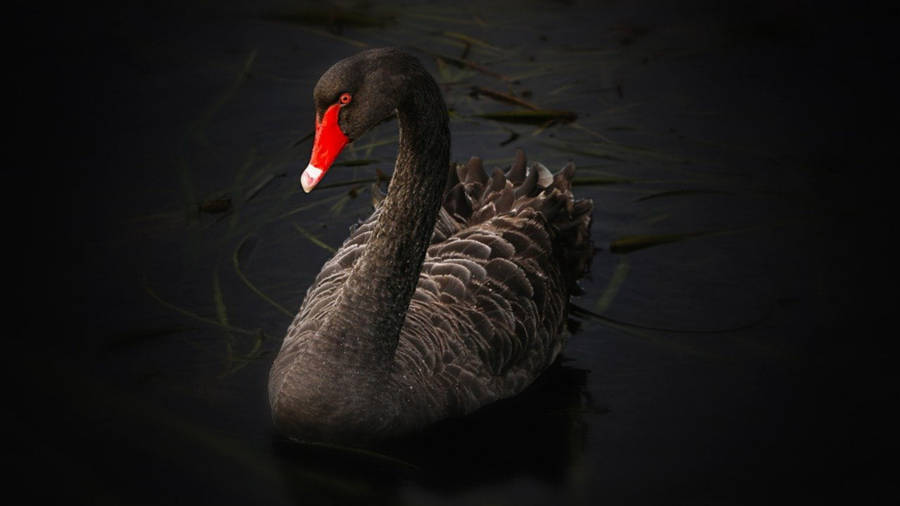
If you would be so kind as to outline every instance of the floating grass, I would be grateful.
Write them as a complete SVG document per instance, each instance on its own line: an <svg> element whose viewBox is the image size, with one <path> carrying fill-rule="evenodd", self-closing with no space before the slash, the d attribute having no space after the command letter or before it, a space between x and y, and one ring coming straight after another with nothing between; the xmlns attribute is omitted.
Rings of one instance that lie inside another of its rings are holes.
<svg viewBox="0 0 900 506"><path fill-rule="evenodd" d="M222 379L239 371L256 359L261 355L262 345L265 339L265 334L260 328L256 334L255 338L250 350L247 354L243 356L233 357L229 368L224 372L218 376L218 379Z"/></svg>
<svg viewBox="0 0 900 506"><path fill-rule="evenodd" d="M605 149L607 145L604 143L600 145L604 148L597 147L597 143L581 143L575 144L552 141L544 139L540 139L535 141L541 145L564 152L568 154L576 154L598 159L602 159L619 162L625 161L625 158L615 155L610 150Z"/></svg>
<svg viewBox="0 0 900 506"><path fill-rule="evenodd" d="M610 143L611 148L621 152L637 154L643 157L647 157L659 160L680 163L690 163L693 161L686 157L680 155L669 153L646 147L629 145L618 143Z"/></svg>
<svg viewBox="0 0 900 506"><path fill-rule="evenodd" d="M331 206L329 210L331 215L336 218L341 214L347 203L355 197L357 193L352 187L348 192L343 195L341 199L340 199Z"/></svg>
<svg viewBox="0 0 900 506"><path fill-rule="evenodd" d="M266 294L248 279L241 268L242 262L241 258L249 255L249 251L254 247L256 239L252 236L248 236L243 239L239 245L234 251L232 255L232 262L236 273L241 280L251 291L285 315L293 318L293 314L286 308L277 302Z"/></svg>
<svg viewBox="0 0 900 506"><path fill-rule="evenodd" d="M344 195L340 193L329 197L320 199L298 207L291 210L276 217L276 219L282 219L292 215L312 209L340 199L344 197ZM318 189L326 188L329 186L323 185L317 185ZM344 186L350 183L336 183L336 185Z"/></svg>
<svg viewBox="0 0 900 506"><path fill-rule="evenodd" d="M651 216L642 221L648 225L654 225L670 218L670 213L661 213L656 215Z"/></svg>
<svg viewBox="0 0 900 506"><path fill-rule="evenodd" d="M604 313L612 303L628 275L630 271L630 262L627 256L621 256L614 269L613 274L600 297L594 305L594 310L598 313Z"/></svg>
<svg viewBox="0 0 900 506"><path fill-rule="evenodd" d="M291 441L298 445L316 449L324 449L352 455L359 456L402 467L411 470L419 470L418 466L396 457L391 456L371 450L362 448L322 442L301 441L292 439Z"/></svg>
<svg viewBox="0 0 900 506"><path fill-rule="evenodd" d="M576 143L542 140L537 142L552 148L564 151L593 157L619 161L625 161L630 158L648 159L681 164L691 163L690 159L673 154L664 152L649 148L621 144L608 139L599 134L592 132L574 122L571 126L585 131L590 134L600 136L600 142L580 142Z"/></svg>
<svg viewBox="0 0 900 506"><path fill-rule="evenodd" d="M336 253L337 249L329 245L310 232L295 223L293 225L296 230L308 240L313 244L322 248L332 253Z"/></svg>
<svg viewBox="0 0 900 506"><path fill-rule="evenodd" d="M571 127L582 131L594 137L599 139L603 142L612 144L614 142L604 135L591 129L590 129L579 123L572 123Z"/></svg>
<svg viewBox="0 0 900 506"><path fill-rule="evenodd" d="M165 307L184 316L216 327L225 328L229 331L245 335L253 335L257 332L237 327L229 324L225 325L217 319L204 317L173 304L161 298L149 285L145 276L142 281L142 285L144 289L152 298Z"/></svg>
<svg viewBox="0 0 900 506"><path fill-rule="evenodd" d="M529 134L533 137L539 136L540 135L549 128L553 126L558 122L552 120L542 124L537 128Z"/></svg>
<svg viewBox="0 0 900 506"><path fill-rule="evenodd" d="M441 35L448 38L462 42L469 45L478 47L499 53L504 51L500 48L486 42L463 33L454 31L442 31Z"/></svg>
<svg viewBox="0 0 900 506"><path fill-rule="evenodd" d="M257 184L248 191L244 199L245 202L249 202L267 186L277 177L284 177L287 175L283 173L279 174L269 173L264 176Z"/></svg>
<svg viewBox="0 0 900 506"><path fill-rule="evenodd" d="M231 368L234 354L234 336L230 333L228 329L230 325L228 320L227 309L225 305L218 272L218 266L213 270L212 283L212 289L213 297L216 313L216 317L220 325L224 329L226 336L226 361L225 366L227 370Z"/></svg>
<svg viewBox="0 0 900 506"><path fill-rule="evenodd" d="M464 66L453 64L442 58L436 56L435 60L439 82L443 85L468 83L475 75L473 70Z"/></svg>
<svg viewBox="0 0 900 506"><path fill-rule="evenodd" d="M523 110L503 111L488 113L476 114L475 117L497 121L512 123L518 123L542 125L551 122L558 122L567 123L577 120L577 114L571 111L559 110L538 109L530 110Z"/></svg>
<svg viewBox="0 0 900 506"><path fill-rule="evenodd" d="M608 317L573 304L571 307L572 314L580 318L589 318L603 323L607 323L618 328L626 328L665 333L688 334L720 334L731 333L752 328L758 325L770 316L770 312L748 322L733 326L714 329L683 328L679 328L645 325L632 322L628 322Z"/></svg>
<svg viewBox="0 0 900 506"><path fill-rule="evenodd" d="M618 320L604 316L572 304L570 313L579 318L592 321L598 324L621 331L630 336L639 338L655 346L678 353L693 356L707 360L726 361L733 359L728 356L707 351L692 343L687 343L664 334L705 335L726 334L753 327L762 322L768 315L756 320L738 326L718 329L678 329L644 325Z"/></svg>
<svg viewBox="0 0 900 506"><path fill-rule="evenodd" d="M615 253L624 254L651 247L680 241L685 239L717 233L713 231L703 231L701 232L666 234L645 234L626 236L611 242L609 248L610 252Z"/></svg>
<svg viewBox="0 0 900 506"><path fill-rule="evenodd" d="M485 96L497 101L520 106L535 111L541 111L540 107L528 101L514 95L478 86L472 86L472 95L476 97L479 96Z"/></svg>
<svg viewBox="0 0 900 506"><path fill-rule="evenodd" d="M245 357L245 360L248 361L257 358L261 355L262 349L262 344L265 340L266 336L264 332L260 329L257 334L252 346Z"/></svg>
<svg viewBox="0 0 900 506"><path fill-rule="evenodd" d="M505 146L514 142L520 137L520 134L514 131L510 130L510 134L509 137L499 143L500 146Z"/></svg>
<svg viewBox="0 0 900 506"><path fill-rule="evenodd" d="M256 160L256 148L251 148L244 163L239 166L236 172L232 186L232 193L237 195L241 192L243 181L250 168ZM241 202L239 199L235 204L233 212L229 221L229 228L232 229L237 226L241 208Z"/></svg>
<svg viewBox="0 0 900 506"><path fill-rule="evenodd" d="M228 319L226 307L224 303L224 299L221 288L220 279L218 273L218 267L213 272L212 283L213 297L216 313L216 317L221 327L228 329L230 326Z"/></svg>
<svg viewBox="0 0 900 506"><path fill-rule="evenodd" d="M228 196L220 196L207 199L200 203L198 206L200 212L211 214L220 214L229 211L232 207L232 199Z"/></svg>
<svg viewBox="0 0 900 506"><path fill-rule="evenodd" d="M575 87L577 85L571 84L565 84L547 93L547 95L553 96L558 94L564 91L567 91Z"/></svg>
<svg viewBox="0 0 900 506"><path fill-rule="evenodd" d="M608 318L602 317L596 320L601 325L621 331L630 336L638 338L654 346L679 354L691 356L706 360L719 361L728 361L730 357L704 350L697 346L666 336L660 335L663 331L662 329L650 328L645 328L641 326L618 321ZM675 331L668 331L665 333L678 333Z"/></svg>
<svg viewBox="0 0 900 506"><path fill-rule="evenodd" d="M470 69L488 76L512 83L514 80L504 75L494 71L485 66L471 61L467 59L457 58L441 54L423 51L436 59L461 69Z"/></svg>

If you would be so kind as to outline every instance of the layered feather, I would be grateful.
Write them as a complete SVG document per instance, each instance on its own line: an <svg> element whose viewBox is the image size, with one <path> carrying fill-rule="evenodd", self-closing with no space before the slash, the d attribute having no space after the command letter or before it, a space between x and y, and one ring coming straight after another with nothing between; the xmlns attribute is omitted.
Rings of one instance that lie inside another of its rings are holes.
<svg viewBox="0 0 900 506"><path fill-rule="evenodd" d="M520 149L513 164L505 170L495 169L488 176L478 158L450 166L443 204L399 338L387 391L398 408L378 431L388 434L403 432L446 417L466 414L486 404L519 393L554 361L566 344L566 310L570 295L579 293L577 282L588 269L593 250L590 240L591 200L575 200L570 190L575 168L571 163L555 174L539 163L528 164ZM281 354L301 353L334 306L353 265L364 251L380 213L377 203L375 213L356 227L335 255L325 265L308 291L299 313L289 328ZM273 370L275 378L284 372Z"/></svg>

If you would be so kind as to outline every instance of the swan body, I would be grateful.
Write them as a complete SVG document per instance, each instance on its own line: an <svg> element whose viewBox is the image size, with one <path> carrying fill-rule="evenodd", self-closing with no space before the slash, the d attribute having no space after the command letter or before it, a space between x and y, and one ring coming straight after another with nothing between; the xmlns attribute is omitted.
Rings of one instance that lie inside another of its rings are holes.
<svg viewBox="0 0 900 506"><path fill-rule="evenodd" d="M487 404L520 393L554 361L566 344L567 305L593 255L589 236L592 202L574 199L570 190L574 169L571 163L555 175L540 164L527 164L521 150L510 168L486 174L478 157L463 165L449 164L449 132L446 108L437 85L416 59L394 48L368 50L337 63L322 76L314 91L317 113L317 131L312 160L303 177L307 192L317 184L341 147L393 113L398 117L401 133L397 164L388 191L371 216L358 226L318 274L290 327L269 374L269 398L275 427L294 439L341 442L377 439L409 433L444 418L465 415Z"/></svg>

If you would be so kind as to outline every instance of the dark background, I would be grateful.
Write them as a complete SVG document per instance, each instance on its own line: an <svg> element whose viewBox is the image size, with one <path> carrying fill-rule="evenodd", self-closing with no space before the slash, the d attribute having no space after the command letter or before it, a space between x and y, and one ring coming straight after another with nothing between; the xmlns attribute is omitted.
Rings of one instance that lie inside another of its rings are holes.
<svg viewBox="0 0 900 506"><path fill-rule="evenodd" d="M421 445L462 455L442 465L411 451L420 472L397 472L392 465L286 449L266 425L265 372L285 326L273 322L264 354L222 399L214 390L180 396L141 375L164 375L166 385L212 375L209 364L186 357L178 341L156 338L197 326L148 297L143 282L186 304L210 315L207 276L200 291L190 272L209 267L219 232L206 216L186 218L187 226L204 230L199 239L186 237L176 225L161 231L131 218L180 207L173 151L190 161L218 145L172 147L173 131L185 131L212 98L229 86L249 47L280 47L279 37L300 46L282 60L298 78L293 95L272 96L229 111L211 130L257 121L259 106L267 111L282 146L305 135L314 76L355 49L305 31L285 36L283 24L266 44L252 40L266 29L244 27L271 7L197 2L143 5L16 4L6 31L8 101L6 239L10 333L8 416L13 418L11 458L26 504L49 494L91 503L272 502L491 502L539 503L552 494L540 488L552 466L568 486L561 499L571 504L608 502L741 504L833 498L866 502L886 492L895 494L892 405L897 396L893 357L896 133L896 10L875 10L858 4L834 6L811 2L648 2L528 2L513 11L482 9L487 25L508 15L539 21L548 12L571 22L549 36L589 41L614 50L626 69L650 57L654 70L603 81L597 89L624 83L624 99L650 102L635 116L652 123L657 114L686 135L736 141L772 154L747 160L738 149L721 158L724 172L739 172L772 193L803 191L787 203L748 209L737 198L721 206L737 226L766 220L784 206L812 217L809 225L713 244L747 273L714 272L678 280L685 297L708 301L675 328L733 328L754 310L727 317L734 304L755 304L759 286L776 286L775 309L753 329L774 347L783 346L790 361L757 362L753 351L702 335L659 333L650 342L608 337L594 325L566 353L591 374L551 377L593 397L580 436L567 440L496 442L509 460L479 454L497 434L452 426ZM631 269L637 292L623 292L611 317L661 328L672 322L632 308L654 307L654 284L665 284L671 263L692 259L692 250L660 245L664 260ZM618 220L616 199L598 195L594 235L603 258L616 234L602 223ZM708 102L721 113L711 121L679 117L665 108L681 97ZM481 421L504 432L532 413L527 402L503 407ZM468 459L512 469L484 481L445 468ZM713 48L697 57L667 59L646 48L668 36L676 47ZM361 40L398 29L395 25L334 29L326 24L316 29ZM588 86L572 99L581 119L602 115ZM284 154L288 185L305 165L306 145ZM588 296L598 297L611 270L601 257ZM464 159L480 142L454 138L454 159ZM222 80L207 78L226 64L203 59L208 54L233 55ZM518 40L482 29L475 36L501 46ZM647 163L624 160L617 171L645 175ZM180 261L170 260L189 241L204 244ZM328 238L335 245L353 219L345 217ZM487 158L512 151L491 139ZM227 155L208 163L207 174L238 150L225 144ZM113 344L129 339L143 343L120 354ZM696 224L708 219L705 203L690 214ZM557 449L563 444L581 447L579 460ZM692 362L706 353L729 356L725 361ZM213 346L207 328L193 346ZM284 301L294 310L304 285ZM322 262L314 253L310 254L310 276ZM140 295L110 293L125 284ZM273 247L271 261L277 264L286 250ZM537 471L511 463L532 458ZM306 58L304 38L319 41ZM233 424L216 420L241 409ZM360 476L335 478L356 465ZM585 80L596 63L585 56ZM660 315L680 315L677 304ZM235 130L234 137L265 135ZM695 295L712 287L724 294ZM271 469L284 473L273 486ZM465 31L449 22L443 29Z"/></svg>

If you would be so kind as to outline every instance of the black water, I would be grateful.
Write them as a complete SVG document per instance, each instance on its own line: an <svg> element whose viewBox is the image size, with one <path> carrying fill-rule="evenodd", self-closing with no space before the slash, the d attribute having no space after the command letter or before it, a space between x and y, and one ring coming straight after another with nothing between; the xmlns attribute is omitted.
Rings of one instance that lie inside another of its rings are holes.
<svg viewBox="0 0 900 506"><path fill-rule="evenodd" d="M723 7L711 2L534 2L478 6L460 2L324 5L284 2L259 5L208 3L100 6L35 6L14 11L7 80L13 85L6 244L12 346L7 417L16 422L7 434L22 503L52 497L98 504L543 504L656 503L751 504L838 497L860 501L894 490L887 477L892 424L884 414L897 392L886 368L892 295L890 187L885 183L896 126L889 72L898 62L886 42L891 12L833 10L811 2L744 2ZM299 190L298 177L308 158L314 82L329 65L363 47L401 44L417 54L440 81L451 109L454 159L480 155L490 166L509 163L517 146L553 170L574 159L584 182L576 191L595 202L593 233L598 251L578 304L607 318L583 320L559 364L523 395L367 453L292 445L272 433L265 395L266 375L287 324L320 266L354 222L371 211L370 182L376 169L390 173L396 123L383 125L348 149L322 185L308 197ZM471 93L473 85L517 95L544 108L576 112L576 123L506 124L477 115L515 108ZM616 240L640 234L675 234L676 241L625 253L610 252ZM464 58L484 68L455 68L449 58Z"/></svg>

